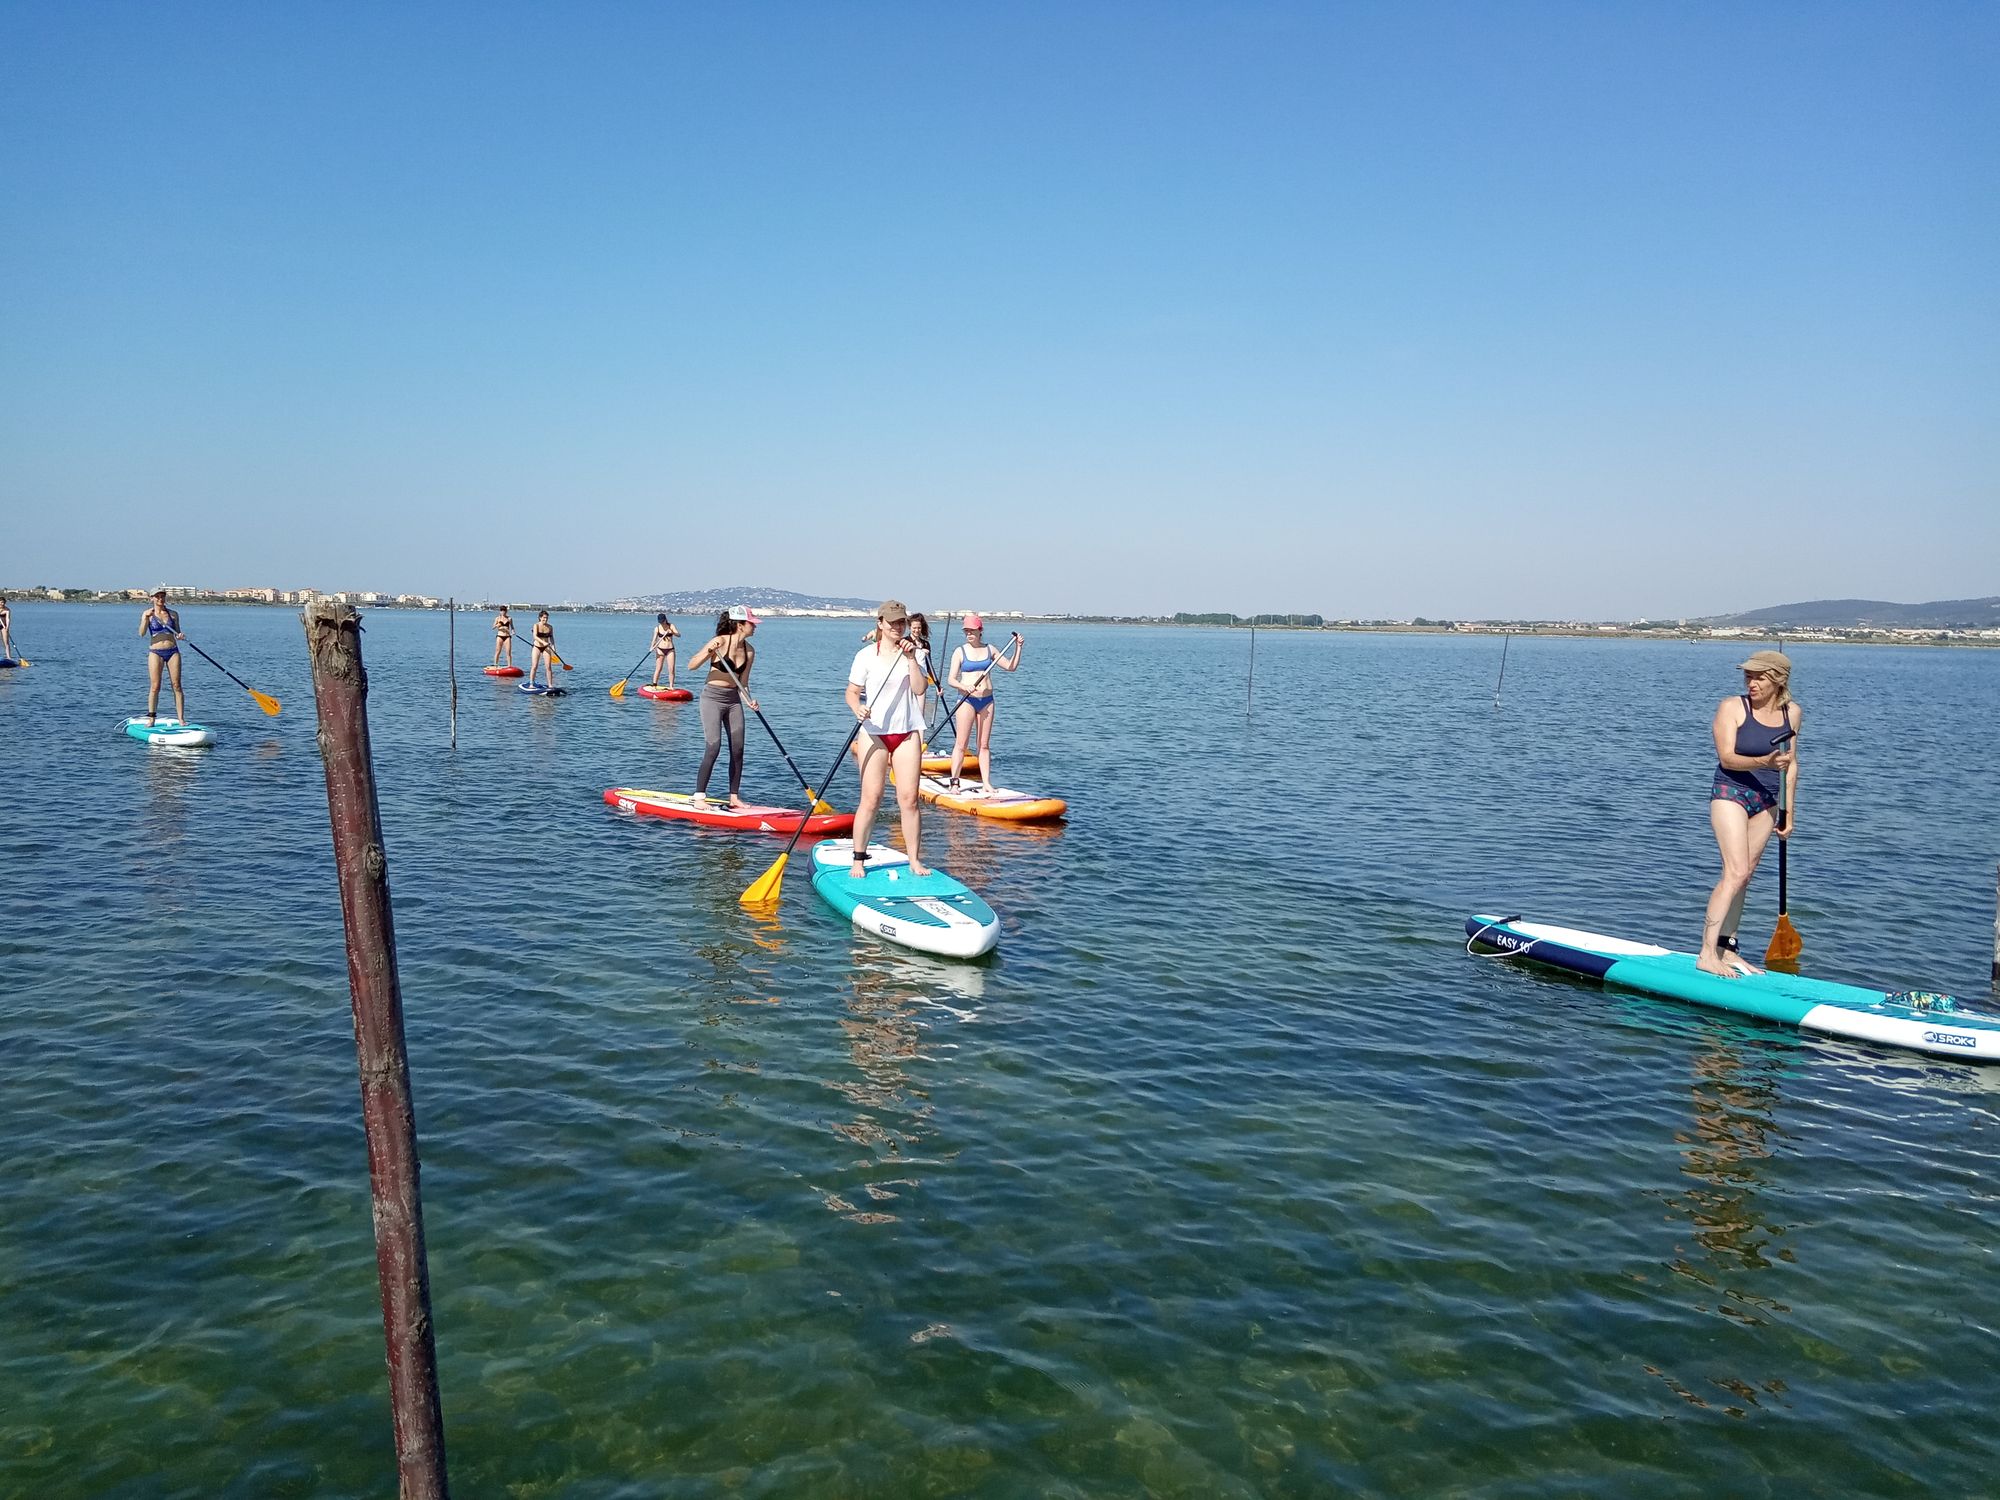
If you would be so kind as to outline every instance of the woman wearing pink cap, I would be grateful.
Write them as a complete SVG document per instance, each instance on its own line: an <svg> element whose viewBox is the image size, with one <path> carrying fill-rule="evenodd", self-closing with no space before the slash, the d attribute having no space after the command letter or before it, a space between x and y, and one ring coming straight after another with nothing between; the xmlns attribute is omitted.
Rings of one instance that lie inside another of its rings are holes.
<svg viewBox="0 0 2000 1500"><path fill-rule="evenodd" d="M966 615L962 623L964 641L951 655L948 685L965 695L954 713L955 741L950 771L950 785L957 787L971 738L976 729L980 778L987 787L994 786L990 763L990 745L994 715L994 698L991 674L997 669L1013 672L1019 668L1024 639L1015 631L1008 649L996 655L985 642L982 616L974 613Z"/></svg>
<svg viewBox="0 0 2000 1500"><path fill-rule="evenodd" d="M750 640L760 620L747 606L737 605L718 615L715 636L690 658L685 667L690 673L707 663L711 669L698 703L706 743L695 787L695 797L705 797L725 729L730 745L729 802L732 807L743 806L740 791L745 751L745 723L742 705L747 701L753 710L759 707L755 699L745 699L742 692L755 661L755 649Z"/></svg>

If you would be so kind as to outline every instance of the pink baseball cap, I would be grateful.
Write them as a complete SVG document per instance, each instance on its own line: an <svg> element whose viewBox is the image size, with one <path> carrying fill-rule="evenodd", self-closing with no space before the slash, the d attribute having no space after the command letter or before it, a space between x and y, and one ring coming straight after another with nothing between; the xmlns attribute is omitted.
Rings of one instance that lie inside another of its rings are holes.
<svg viewBox="0 0 2000 1500"><path fill-rule="evenodd" d="M761 617L747 606L739 605L730 608L727 614L732 621L761 624Z"/></svg>
<svg viewBox="0 0 2000 1500"><path fill-rule="evenodd" d="M962 627L967 630L983 630L983 619L978 613L970 613L963 617Z"/></svg>

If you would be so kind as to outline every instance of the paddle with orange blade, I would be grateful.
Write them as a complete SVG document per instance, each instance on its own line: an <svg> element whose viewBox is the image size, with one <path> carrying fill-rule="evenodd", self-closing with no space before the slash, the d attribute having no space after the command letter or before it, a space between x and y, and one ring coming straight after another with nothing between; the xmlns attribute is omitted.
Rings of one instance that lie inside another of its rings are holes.
<svg viewBox="0 0 2000 1500"><path fill-rule="evenodd" d="M1794 963L1802 953L1802 939L1788 916L1788 838L1781 837L1779 852L1779 914L1765 957L1767 963ZM1787 781L1785 773L1780 772L1779 804L1776 811L1777 827L1782 835L1787 826L1788 816L1786 803Z"/></svg>
<svg viewBox="0 0 2000 1500"><path fill-rule="evenodd" d="M198 655L244 689L266 715L275 717L281 712L281 705L279 700L254 689L210 656L183 634L178 638Z"/></svg>

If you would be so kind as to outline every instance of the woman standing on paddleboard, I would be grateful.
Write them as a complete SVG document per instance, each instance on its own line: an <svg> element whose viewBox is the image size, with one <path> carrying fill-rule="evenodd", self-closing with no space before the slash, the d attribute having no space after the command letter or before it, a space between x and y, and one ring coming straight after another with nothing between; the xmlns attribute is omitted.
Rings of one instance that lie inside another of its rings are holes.
<svg viewBox="0 0 2000 1500"><path fill-rule="evenodd" d="M183 723L187 722L182 685L182 671L178 643L183 638L178 614L166 605L166 590L162 587L153 592L151 605L142 615L138 632L147 639L149 690L146 716L149 726L155 721L163 671L169 676L176 706L176 718Z"/></svg>
<svg viewBox="0 0 2000 1500"><path fill-rule="evenodd" d="M511 655L514 636L514 622L507 605L503 603L493 621L496 640L492 666L502 666L503 651L505 658L504 666L513 666Z"/></svg>
<svg viewBox="0 0 2000 1500"><path fill-rule="evenodd" d="M14 654L11 641L11 614L6 597L0 597L0 658L12 660Z"/></svg>
<svg viewBox="0 0 2000 1500"><path fill-rule="evenodd" d="M1725 977L1758 972L1739 953L1737 933L1749 883L1774 827L1782 840L1795 830L1794 805L1798 778L1797 739L1803 708L1789 696L1790 659L1778 651L1762 650L1741 663L1746 692L1721 701L1711 725L1718 760L1711 790L1710 819L1722 858L1723 874L1708 899L1698 968Z"/></svg>
<svg viewBox="0 0 2000 1500"><path fill-rule="evenodd" d="M972 612L963 618L964 643L953 651L948 680L949 686L965 695L954 713L955 742L950 771L950 785L957 789L963 763L976 731L976 752L982 781L988 788L996 785L991 774L990 751L995 703L991 673L997 669L1013 672L1019 668L1024 639L1015 631L1007 651L997 654L985 643L982 617Z"/></svg>
<svg viewBox="0 0 2000 1500"><path fill-rule="evenodd" d="M543 671L546 685L549 689L554 690L554 642L555 634L547 609L542 609L538 613L532 632L531 663L527 680L529 685L534 685L537 669Z"/></svg>
<svg viewBox="0 0 2000 1500"><path fill-rule="evenodd" d="M746 701L754 711L759 706L754 698L745 699L738 684L746 685L757 654L750 640L760 620L748 606L737 605L718 615L715 636L686 663L690 673L707 663L711 667L698 705L706 743L693 795L704 799L726 730L729 742L729 806L743 807L740 789L745 756L746 735L743 708Z"/></svg>
<svg viewBox="0 0 2000 1500"><path fill-rule="evenodd" d="M878 609L876 640L863 646L851 664L846 693L847 705L864 727L861 743L861 793L854 825L852 878L863 878L868 840L883 788L893 764L904 845L912 874L920 876L931 873L920 860L920 814L921 744L929 670L928 658L907 631L910 616L902 602L890 599Z"/></svg>
<svg viewBox="0 0 2000 1500"><path fill-rule="evenodd" d="M665 612L659 612L656 618L657 622L652 639L652 649L655 656L655 670L653 674L651 685L658 686L662 670L667 673L669 689L675 688L675 640L679 633L669 620Z"/></svg>

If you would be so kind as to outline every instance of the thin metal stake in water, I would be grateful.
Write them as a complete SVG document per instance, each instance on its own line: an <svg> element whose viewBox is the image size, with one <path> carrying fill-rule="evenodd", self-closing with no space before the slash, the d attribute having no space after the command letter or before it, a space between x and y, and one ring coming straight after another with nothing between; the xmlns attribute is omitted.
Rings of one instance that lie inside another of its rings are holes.
<svg viewBox="0 0 2000 1500"><path fill-rule="evenodd" d="M1503 655L1493 701L1494 708L1499 709L1501 702L1501 689L1504 684L1504 677L1508 651L1511 644L1511 633L1503 641Z"/></svg>
<svg viewBox="0 0 2000 1500"><path fill-rule="evenodd" d="M1996 911L1994 927L1994 950L1991 974L1991 982L1995 992L2000 992L2000 871L1996 871Z"/></svg>
<svg viewBox="0 0 2000 1500"><path fill-rule="evenodd" d="M304 618L319 725L317 737L324 767L337 880L342 905L391 1399L393 1433L401 1500L444 1500L447 1494L444 1442L420 1189L420 1168L383 840L366 709L367 686L358 614L352 606L323 601L308 605Z"/></svg>
<svg viewBox="0 0 2000 1500"><path fill-rule="evenodd" d="M1250 644L1248 676L1246 682L1246 721L1250 719L1254 695L1254 661L1256 630L1256 616L1254 612L1250 619Z"/></svg>
<svg viewBox="0 0 2000 1500"><path fill-rule="evenodd" d="M456 726L458 701L455 666L455 597L448 601L449 618L448 631L448 653L450 677L450 723L451 749L456 749Z"/></svg>

